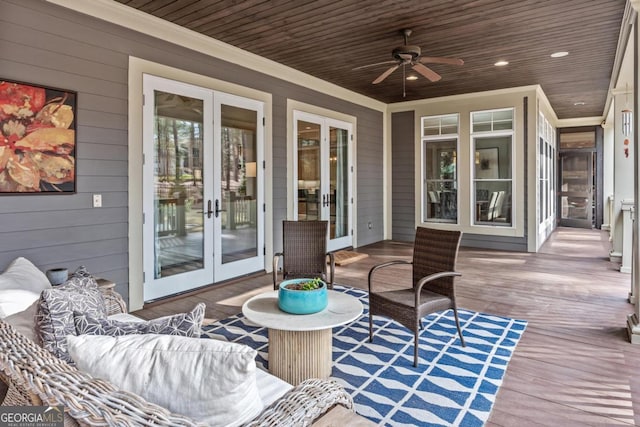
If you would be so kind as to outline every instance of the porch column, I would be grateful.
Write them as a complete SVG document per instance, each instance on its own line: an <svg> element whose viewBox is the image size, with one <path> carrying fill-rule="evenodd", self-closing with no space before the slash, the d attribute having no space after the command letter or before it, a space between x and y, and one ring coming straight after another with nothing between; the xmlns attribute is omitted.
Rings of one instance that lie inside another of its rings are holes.
<svg viewBox="0 0 640 427"><path fill-rule="evenodd" d="M613 171L615 170L614 163L614 135L615 131L613 123L613 110L609 114L607 120L602 124L603 130L603 187L602 192L604 205L603 214L603 222L601 228L604 231L609 231L609 241L612 242L613 226L613 215L615 199L614 198L614 188Z"/></svg>
<svg viewBox="0 0 640 427"><path fill-rule="evenodd" d="M624 231L623 220L622 201L632 201L634 197L634 180L630 178L634 175L634 164L631 145L634 140L634 134L633 130L625 136L623 129L622 109L633 110L633 88L622 87L613 90L614 128L613 158L614 168L614 202L612 211L613 215L610 219L611 235L611 242L612 246L610 254L611 262L622 262L624 254L623 244L624 234L629 232L629 228Z"/></svg>

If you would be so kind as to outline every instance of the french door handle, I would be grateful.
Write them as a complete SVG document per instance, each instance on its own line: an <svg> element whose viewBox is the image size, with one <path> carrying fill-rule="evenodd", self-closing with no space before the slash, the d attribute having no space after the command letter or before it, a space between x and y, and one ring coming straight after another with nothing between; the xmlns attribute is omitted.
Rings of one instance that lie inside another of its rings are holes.
<svg viewBox="0 0 640 427"><path fill-rule="evenodd" d="M322 197L322 207L325 207L326 205L326 194L323 194Z"/></svg>
<svg viewBox="0 0 640 427"><path fill-rule="evenodd" d="M205 212L207 216L207 218L211 218L211 216L213 213L212 208L212 204L211 200L208 200L207 205L207 211ZM217 214L216 215L217 217Z"/></svg>
<svg viewBox="0 0 640 427"><path fill-rule="evenodd" d="M216 219L218 217L220 212L224 212L226 210L219 208L220 204L218 199L216 199L215 202L215 211L214 211Z"/></svg>

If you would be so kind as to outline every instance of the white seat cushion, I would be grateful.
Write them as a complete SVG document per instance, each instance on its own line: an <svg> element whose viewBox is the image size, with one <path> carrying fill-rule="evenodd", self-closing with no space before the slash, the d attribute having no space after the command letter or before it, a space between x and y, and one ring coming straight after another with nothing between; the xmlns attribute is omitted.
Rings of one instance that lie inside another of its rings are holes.
<svg viewBox="0 0 640 427"><path fill-rule="evenodd" d="M261 369L256 369L256 381L260 396L265 407L269 406L274 402L279 399L287 392L293 388L292 385L277 377Z"/></svg>
<svg viewBox="0 0 640 427"><path fill-rule="evenodd" d="M113 337L107 336L80 335L67 337L69 353L79 369L95 377L106 379L121 389L132 392L175 413L184 415L211 426L238 426L256 417L263 408L256 381L255 351L248 346L216 340L163 335L129 335Z"/></svg>

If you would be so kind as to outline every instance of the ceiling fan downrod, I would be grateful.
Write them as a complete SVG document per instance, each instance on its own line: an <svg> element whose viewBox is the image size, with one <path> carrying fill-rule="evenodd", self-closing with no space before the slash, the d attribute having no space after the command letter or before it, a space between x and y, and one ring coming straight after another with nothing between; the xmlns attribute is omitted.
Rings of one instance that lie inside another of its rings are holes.
<svg viewBox="0 0 640 427"><path fill-rule="evenodd" d="M405 72L406 64L403 64L402 68L403 72L403 76L402 80L403 84L403 98L407 97L406 96L406 79Z"/></svg>

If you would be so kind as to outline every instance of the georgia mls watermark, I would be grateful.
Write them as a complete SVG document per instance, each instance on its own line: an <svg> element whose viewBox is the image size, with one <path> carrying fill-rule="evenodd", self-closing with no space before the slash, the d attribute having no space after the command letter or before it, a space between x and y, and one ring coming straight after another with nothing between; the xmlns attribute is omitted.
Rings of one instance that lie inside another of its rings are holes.
<svg viewBox="0 0 640 427"><path fill-rule="evenodd" d="M0 407L0 427L63 427L64 421L64 410L63 406L8 406L6 407Z"/></svg>

